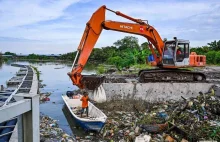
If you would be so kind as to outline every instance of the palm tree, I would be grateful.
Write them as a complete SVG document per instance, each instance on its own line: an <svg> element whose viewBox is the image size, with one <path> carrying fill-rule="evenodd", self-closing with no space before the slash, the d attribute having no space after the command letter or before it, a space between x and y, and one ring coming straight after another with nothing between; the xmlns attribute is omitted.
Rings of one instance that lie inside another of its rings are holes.
<svg viewBox="0 0 220 142"><path fill-rule="evenodd" d="M208 44L211 50L219 51L220 49L220 40L218 41L214 40L213 42L209 43Z"/></svg>

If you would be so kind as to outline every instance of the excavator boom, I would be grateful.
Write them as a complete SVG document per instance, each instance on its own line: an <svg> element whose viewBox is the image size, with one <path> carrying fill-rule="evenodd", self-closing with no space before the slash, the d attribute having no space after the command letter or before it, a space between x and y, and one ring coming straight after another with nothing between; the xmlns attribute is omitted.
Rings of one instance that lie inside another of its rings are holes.
<svg viewBox="0 0 220 142"><path fill-rule="evenodd" d="M107 8L105 7L107 6L102 6L95 12L93 14L90 20L87 22L86 27L79 45L78 48L78 52L75 60L72 67L72 71L68 73L68 74L72 81L74 85L78 86L80 88L84 88L87 86L92 86L90 85L85 85L82 80L96 80L100 83L100 80L96 78L97 79L88 79L88 76L83 79L83 77L81 73L99 37L103 29L108 30L118 31L121 32L134 34L139 35L145 37L148 41L150 45L151 49L152 52L157 64L159 65L161 63L162 59L162 55L164 44L164 43L157 31L151 26L140 19L136 19L126 15L118 11L114 11ZM105 21L105 14L106 10L113 12L117 15L123 17L132 21L136 23L131 23L112 21ZM155 53L152 44L155 47L159 54L159 58L157 57ZM94 85L94 81L90 81L89 83ZM75 63L78 58L77 64L75 64Z"/></svg>

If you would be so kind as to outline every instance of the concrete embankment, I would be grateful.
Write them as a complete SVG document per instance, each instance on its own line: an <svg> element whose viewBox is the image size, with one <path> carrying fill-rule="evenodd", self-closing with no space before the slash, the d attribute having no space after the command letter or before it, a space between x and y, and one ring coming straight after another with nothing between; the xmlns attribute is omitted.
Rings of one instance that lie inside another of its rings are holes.
<svg viewBox="0 0 220 142"><path fill-rule="evenodd" d="M214 83L136 83L103 83L103 87L105 91L106 95L107 101L118 99L140 99L150 101L171 100L169 99L177 100L181 98L181 96L186 97L184 98L194 97L200 94L198 93L200 92L205 93L209 91L209 90L213 84Z"/></svg>

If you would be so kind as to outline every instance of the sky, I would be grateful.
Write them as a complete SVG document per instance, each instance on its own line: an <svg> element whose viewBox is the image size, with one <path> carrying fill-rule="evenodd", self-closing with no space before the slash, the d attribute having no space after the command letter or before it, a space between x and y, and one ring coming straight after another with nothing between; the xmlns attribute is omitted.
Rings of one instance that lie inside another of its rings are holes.
<svg viewBox="0 0 220 142"><path fill-rule="evenodd" d="M174 37L189 40L192 47L202 46L214 40L220 40L220 0L0 0L0 52L10 51L19 54L28 54L32 53L39 54L61 54L77 50L80 41L87 22L90 18L93 12L101 6L105 5L110 9L124 13L135 18L147 20L149 24L153 26L158 31L162 38L172 39ZM137 35L123 33L103 30L103 31L95 46L97 48L114 45L112 44L125 36L134 36L138 38L140 44L146 41L146 39ZM110 12L106 12L106 20L122 21L127 22L129 21Z"/></svg>

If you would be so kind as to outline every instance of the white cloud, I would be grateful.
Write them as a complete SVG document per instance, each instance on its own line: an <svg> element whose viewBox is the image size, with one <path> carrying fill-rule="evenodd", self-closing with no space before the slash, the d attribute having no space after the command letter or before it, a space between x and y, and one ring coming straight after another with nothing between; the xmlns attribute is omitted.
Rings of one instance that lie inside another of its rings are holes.
<svg viewBox="0 0 220 142"><path fill-rule="evenodd" d="M1 37L8 37L5 39L22 39L33 40L33 42L19 42L16 49L20 49L29 48L24 52L29 52L34 51L39 53L42 52L51 52L51 50L58 52L65 52L75 50L79 43L87 21L95 10L105 3L107 7L115 11L119 10L123 13L136 18L140 18L149 20L149 23L157 29L162 38L166 38L170 39L176 36L182 39L186 39L191 41L191 45L195 46L206 45L206 43L216 39L219 40L220 34L220 1L216 0L184 1L175 0L169 1L165 1L141 0L137 1L133 0L108 1L104 0L97 1L85 0L87 1L79 0L30 0L21 0L19 1L11 0L0 1L0 22L0 29ZM95 47L99 47L111 45L117 40L131 34L108 31L103 31ZM13 41L16 43L4 42L1 39L0 44L0 48L9 49L15 50L15 46L18 41ZM113 13L107 12L106 19L116 21L123 21L127 22L129 21L118 16ZM146 39L136 35L132 35L139 38L139 42L141 43L146 41Z"/></svg>
<svg viewBox="0 0 220 142"><path fill-rule="evenodd" d="M210 7L206 5L210 2L209 1L205 2L206 1L198 2L192 1L188 2L180 1L159 1L161 2L153 1L131 1L127 2L122 0L115 3L110 3L109 8L113 8L117 10L119 10L124 13L130 15L139 16L136 18L141 18L151 20L155 20L157 21L181 19L186 18L192 15L202 13L200 12L205 12L210 10Z"/></svg>
<svg viewBox="0 0 220 142"><path fill-rule="evenodd" d="M30 24L48 20L52 20L57 18L61 16L66 8L72 4L77 2L80 0L62 0L58 1L44 0L18 0L20 1L14 0L7 0L3 1L0 1L0 5L1 5L0 9L1 13L0 18L0 29L4 29L13 27L18 26Z"/></svg>

